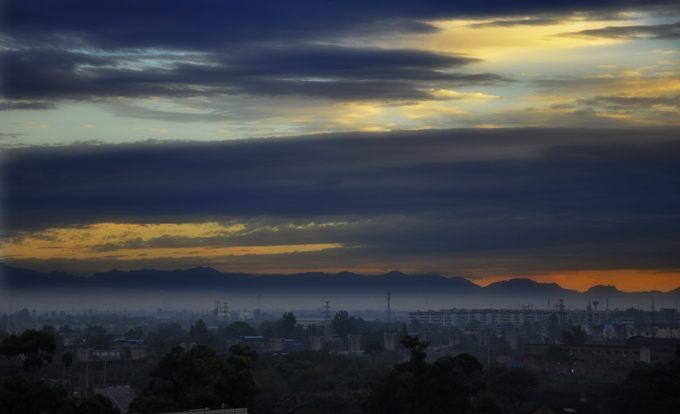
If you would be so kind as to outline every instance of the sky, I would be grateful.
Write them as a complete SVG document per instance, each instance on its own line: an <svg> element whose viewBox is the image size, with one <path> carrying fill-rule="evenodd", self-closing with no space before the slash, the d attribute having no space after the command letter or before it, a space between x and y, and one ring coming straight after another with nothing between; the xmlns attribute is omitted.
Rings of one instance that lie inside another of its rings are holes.
<svg viewBox="0 0 680 414"><path fill-rule="evenodd" d="M1 262L17 267L85 275L113 269L174 269L207 266L226 272L289 273L315 271L377 274L392 270L466 277L481 285L521 276L582 291L600 283L628 291L680 288L680 4L675 1L462 1L287 1L84 1L8 0L0 5L0 180Z"/></svg>

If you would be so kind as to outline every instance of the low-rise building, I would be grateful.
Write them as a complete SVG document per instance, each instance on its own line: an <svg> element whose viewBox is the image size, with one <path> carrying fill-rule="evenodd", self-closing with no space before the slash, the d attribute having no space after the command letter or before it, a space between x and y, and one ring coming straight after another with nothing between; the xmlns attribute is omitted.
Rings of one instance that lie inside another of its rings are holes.
<svg viewBox="0 0 680 414"><path fill-rule="evenodd" d="M649 348L632 346L596 344L578 345L560 345L527 344L523 345L523 359L524 367L533 371L540 375L545 373L553 375L569 375L597 380L612 381L623 380L631 369L639 362L651 362L651 352Z"/></svg>
<svg viewBox="0 0 680 414"><path fill-rule="evenodd" d="M457 309L442 309L437 311L433 310L410 312L409 315L410 320L416 320L422 323L432 323L444 325L463 326L472 321L479 321L485 324L499 326L503 324L513 324L518 325L527 322L547 322L554 311L534 309ZM573 323L590 323L592 318L592 324L603 324L607 322L607 311L593 311L574 309L576 310L563 310L563 317L565 321L569 320Z"/></svg>

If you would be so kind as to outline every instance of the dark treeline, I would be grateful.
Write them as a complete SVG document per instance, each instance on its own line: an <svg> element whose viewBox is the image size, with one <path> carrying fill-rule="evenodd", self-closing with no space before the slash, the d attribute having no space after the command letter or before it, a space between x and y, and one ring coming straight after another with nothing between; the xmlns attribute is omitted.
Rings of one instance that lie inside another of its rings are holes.
<svg viewBox="0 0 680 414"><path fill-rule="evenodd" d="M90 362L88 366L74 357L73 350L54 338L75 331L68 324L25 330L20 336L1 333L0 358L0 413L68 413L69 408L78 405L88 413L114 414L119 412L110 401L94 392L95 384L131 384L137 396L129 406L129 412L140 414L181 411L198 408L247 407L251 413L286 413L305 405L319 413L493 413L520 414L526 411L528 401L542 394L559 391L588 392L592 403L601 413L672 413L680 404L680 367L676 361L666 365L637 364L624 382L613 384L564 384L522 368L510 368L492 361L491 354L511 354L512 350L503 336L494 337L488 346L477 345L474 333L481 325L473 321L467 325L456 346L448 346L450 328L430 324L369 322L340 310L329 322L328 339L320 350L286 350L279 354L257 352L242 341L244 337L287 338L310 348L311 337L326 335L326 327L312 324L303 327L292 312L287 312L277 319L263 321L255 326L245 322L232 322L212 328L202 319L196 320L185 329L178 323L161 324L152 328L137 318L124 321L141 323L116 336L147 343L150 357L135 361L122 351L120 360ZM101 325L92 324L78 331L78 348L111 349L114 336ZM528 324L524 328L530 334L543 328L560 332L563 343L584 343L582 331L565 328L549 321L547 325ZM347 335L362 335L362 353L348 354ZM383 333L396 333L400 342L393 351L383 348Z"/></svg>

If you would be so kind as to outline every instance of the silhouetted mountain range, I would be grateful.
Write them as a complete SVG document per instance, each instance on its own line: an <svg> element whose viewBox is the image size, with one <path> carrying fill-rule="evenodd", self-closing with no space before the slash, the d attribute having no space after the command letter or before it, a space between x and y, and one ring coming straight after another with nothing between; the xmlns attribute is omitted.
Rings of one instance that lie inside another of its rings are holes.
<svg viewBox="0 0 680 414"><path fill-rule="evenodd" d="M316 292L365 293L383 293L388 291L401 294L429 294L492 298L501 297L545 298L593 296L622 297L652 294L666 296L680 295L680 288L664 293L658 291L629 293L620 291L613 286L595 286L583 293L574 290L564 289L555 283L543 283L521 278L498 282L482 287L462 277L447 278L436 274L405 274L397 271L375 276L366 276L345 271L335 274L316 272L293 274L252 275L243 273L224 273L208 267L198 267L190 269L169 271L148 269L128 271L113 270L95 274L90 277L80 277L61 272L42 273L32 270L15 268L0 262L0 279L2 288L6 290L21 289L63 289L76 288L150 289L180 292L219 291L236 292L240 291L312 293Z"/></svg>

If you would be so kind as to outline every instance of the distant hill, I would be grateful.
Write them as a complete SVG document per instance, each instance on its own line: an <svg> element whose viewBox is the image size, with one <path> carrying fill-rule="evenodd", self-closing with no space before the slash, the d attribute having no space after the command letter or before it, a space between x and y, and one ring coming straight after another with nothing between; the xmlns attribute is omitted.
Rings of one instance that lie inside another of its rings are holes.
<svg viewBox="0 0 680 414"><path fill-rule="evenodd" d="M603 296L601 295L615 296L620 295L626 293L618 290L615 286L607 285L608 286L602 285L597 285L592 287L585 292L584 293L588 295L596 295Z"/></svg>
<svg viewBox="0 0 680 414"><path fill-rule="evenodd" d="M126 271L114 270L94 274L90 277L80 277L61 272L42 273L32 270L15 268L0 262L0 287L5 290L24 289L42 289L95 288L158 290L177 292L223 291L235 292L248 291L286 293L284 292L305 293L332 292L350 294L360 292L381 295L389 291L396 294L417 295L445 295L457 297L520 297L524 298L613 297L619 295L648 295L652 292L629 293L621 292L613 286L595 286L584 293L561 288L557 283L543 283L521 278L498 282L482 287L462 277L447 278L437 274L406 274L399 272L390 272L382 275L366 276L346 271L334 274L318 272L287 274L252 275L244 273L226 273L207 267L171 271L148 269ZM680 288L667 293L654 292L655 295L669 296L680 296Z"/></svg>
<svg viewBox="0 0 680 414"><path fill-rule="evenodd" d="M575 290L564 289L555 283L541 283L530 279L522 278L518 278L505 281L501 281L490 284L485 289L485 293L492 296L503 295L520 295L532 297L545 297L568 296L580 293Z"/></svg>

